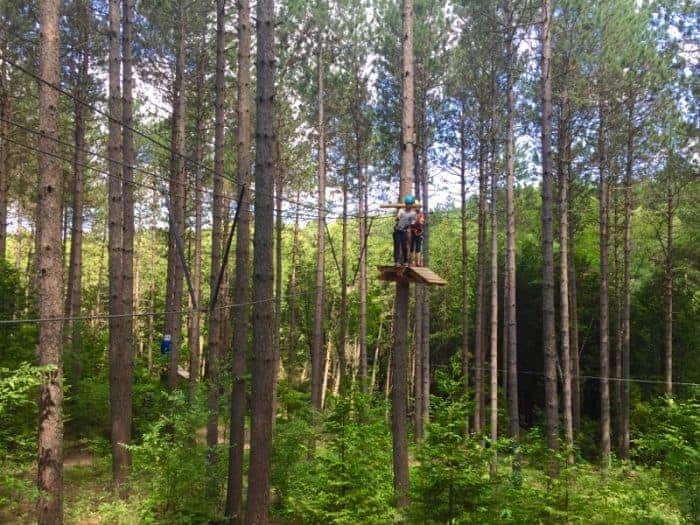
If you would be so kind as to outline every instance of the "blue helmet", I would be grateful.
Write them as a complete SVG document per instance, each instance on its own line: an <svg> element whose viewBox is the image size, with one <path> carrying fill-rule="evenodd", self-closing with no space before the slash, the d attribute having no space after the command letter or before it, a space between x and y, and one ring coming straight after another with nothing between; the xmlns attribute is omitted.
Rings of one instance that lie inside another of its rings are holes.
<svg viewBox="0 0 700 525"><path fill-rule="evenodd" d="M404 204L409 206L414 204L415 202L415 198L412 196L406 196L404 199Z"/></svg>

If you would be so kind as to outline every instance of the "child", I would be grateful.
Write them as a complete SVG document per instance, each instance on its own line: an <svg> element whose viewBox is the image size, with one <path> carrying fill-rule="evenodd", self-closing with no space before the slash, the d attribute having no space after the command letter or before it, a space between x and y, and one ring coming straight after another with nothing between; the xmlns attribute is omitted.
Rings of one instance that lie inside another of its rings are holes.
<svg viewBox="0 0 700 525"><path fill-rule="evenodd" d="M411 252L410 261L417 266L422 266L422 251L423 231L425 220L425 215L421 212L416 213L416 221L410 226L411 232Z"/></svg>
<svg viewBox="0 0 700 525"><path fill-rule="evenodd" d="M408 196L404 200L405 207L400 209L397 214L393 233L394 247L394 266L408 265L409 249L409 229L414 223L416 219L416 213L412 207L415 201L412 196Z"/></svg>

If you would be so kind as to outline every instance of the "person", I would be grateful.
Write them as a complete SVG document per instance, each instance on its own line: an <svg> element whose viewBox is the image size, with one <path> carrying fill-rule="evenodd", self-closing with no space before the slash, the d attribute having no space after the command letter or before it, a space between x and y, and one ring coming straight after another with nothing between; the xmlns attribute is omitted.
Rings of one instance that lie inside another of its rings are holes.
<svg viewBox="0 0 700 525"><path fill-rule="evenodd" d="M394 247L394 266L408 265L409 249L409 229L414 223L416 219L416 213L412 206L416 200L411 196L407 196L404 200L405 207L398 210L395 223L393 235Z"/></svg>
<svg viewBox="0 0 700 525"><path fill-rule="evenodd" d="M421 212L417 212L415 221L410 228L410 262L418 266L422 266L422 252L423 232L425 221L425 215Z"/></svg>

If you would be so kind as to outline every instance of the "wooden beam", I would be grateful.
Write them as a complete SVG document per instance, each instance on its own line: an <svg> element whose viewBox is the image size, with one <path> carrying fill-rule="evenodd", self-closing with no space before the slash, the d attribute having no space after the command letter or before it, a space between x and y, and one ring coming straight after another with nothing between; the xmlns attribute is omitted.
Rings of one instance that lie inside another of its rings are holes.
<svg viewBox="0 0 700 525"><path fill-rule="evenodd" d="M397 267L391 266L378 266L380 280L389 281L400 281L404 280L410 282L428 285L443 286L447 285L447 281L426 267L402 266Z"/></svg>

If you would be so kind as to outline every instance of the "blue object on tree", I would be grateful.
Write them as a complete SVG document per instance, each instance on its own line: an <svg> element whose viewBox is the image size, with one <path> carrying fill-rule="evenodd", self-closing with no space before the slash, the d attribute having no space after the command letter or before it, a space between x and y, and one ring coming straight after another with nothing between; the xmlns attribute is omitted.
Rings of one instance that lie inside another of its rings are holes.
<svg viewBox="0 0 700 525"><path fill-rule="evenodd" d="M169 356L171 352L171 336L170 334L166 334L161 342L160 348L161 356Z"/></svg>

